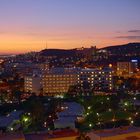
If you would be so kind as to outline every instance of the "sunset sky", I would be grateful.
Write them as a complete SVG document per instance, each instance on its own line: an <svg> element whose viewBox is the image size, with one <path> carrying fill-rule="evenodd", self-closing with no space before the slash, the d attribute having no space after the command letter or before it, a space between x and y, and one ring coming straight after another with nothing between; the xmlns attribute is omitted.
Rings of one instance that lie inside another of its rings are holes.
<svg viewBox="0 0 140 140"><path fill-rule="evenodd" d="M32 51L38 51L45 48L47 41L47 48L64 48L66 49L79 47L83 46L88 47L92 45L96 45L98 47L104 47L110 45L118 44L122 44L130 42L140 42L140 0L0 0L0 54L7 53L20 53Z"/></svg>

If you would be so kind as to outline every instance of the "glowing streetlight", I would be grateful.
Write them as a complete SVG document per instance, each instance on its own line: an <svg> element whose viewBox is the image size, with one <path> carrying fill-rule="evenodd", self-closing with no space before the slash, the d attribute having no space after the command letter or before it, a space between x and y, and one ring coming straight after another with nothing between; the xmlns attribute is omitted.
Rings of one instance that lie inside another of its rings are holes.
<svg viewBox="0 0 140 140"><path fill-rule="evenodd" d="M28 115L31 115L31 113L28 113Z"/></svg>
<svg viewBox="0 0 140 140"><path fill-rule="evenodd" d="M28 117L24 117L23 120L25 122L26 122L30 119Z"/></svg>
<svg viewBox="0 0 140 140"><path fill-rule="evenodd" d="M89 124L89 127L92 127L92 124Z"/></svg>
<svg viewBox="0 0 140 140"><path fill-rule="evenodd" d="M135 115L138 115L138 112L136 112Z"/></svg>
<svg viewBox="0 0 140 140"><path fill-rule="evenodd" d="M107 100L109 101L110 99L108 96Z"/></svg>
<svg viewBox="0 0 140 140"><path fill-rule="evenodd" d="M10 129L12 132L14 130L12 126Z"/></svg>
<svg viewBox="0 0 140 140"><path fill-rule="evenodd" d="M135 122L132 120L131 123L132 124Z"/></svg>
<svg viewBox="0 0 140 140"><path fill-rule="evenodd" d="M123 104L126 106L128 106L128 103L126 102Z"/></svg>
<svg viewBox="0 0 140 140"><path fill-rule="evenodd" d="M130 117L127 119L132 120L132 118Z"/></svg>
<svg viewBox="0 0 140 140"><path fill-rule="evenodd" d="M126 108L123 110L126 111Z"/></svg>
<svg viewBox="0 0 140 140"><path fill-rule="evenodd" d="M87 117L89 114L90 113L86 113Z"/></svg>
<svg viewBox="0 0 140 140"><path fill-rule="evenodd" d="M115 119L113 117L112 121L115 122Z"/></svg>
<svg viewBox="0 0 140 140"><path fill-rule="evenodd" d="M113 65L111 64L109 64L109 66L111 69Z"/></svg>
<svg viewBox="0 0 140 140"><path fill-rule="evenodd" d="M88 110L92 109L91 108L91 106L88 106Z"/></svg>
<svg viewBox="0 0 140 140"><path fill-rule="evenodd" d="M98 117L99 115L99 113L95 113L97 114Z"/></svg>

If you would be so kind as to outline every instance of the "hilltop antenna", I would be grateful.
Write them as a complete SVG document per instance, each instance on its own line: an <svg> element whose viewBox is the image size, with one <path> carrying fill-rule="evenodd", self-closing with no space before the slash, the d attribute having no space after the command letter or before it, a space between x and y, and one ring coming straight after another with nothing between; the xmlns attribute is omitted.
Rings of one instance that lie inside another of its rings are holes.
<svg viewBox="0 0 140 140"><path fill-rule="evenodd" d="M48 44L46 40L46 45L45 49L48 49Z"/></svg>

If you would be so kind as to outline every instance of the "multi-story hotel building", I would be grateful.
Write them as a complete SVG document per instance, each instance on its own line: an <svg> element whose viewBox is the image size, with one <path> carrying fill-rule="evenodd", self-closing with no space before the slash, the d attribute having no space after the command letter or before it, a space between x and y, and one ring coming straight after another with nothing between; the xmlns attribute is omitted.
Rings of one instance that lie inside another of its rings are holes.
<svg viewBox="0 0 140 140"><path fill-rule="evenodd" d="M61 95L68 92L70 86L74 86L76 85L81 86L78 88L82 88L84 92L84 93L89 92L90 92L92 88L95 91L111 91L113 88L113 83L112 74L113 76L112 70L108 68L102 69L89 69L71 68L52 68L43 73L42 76L37 75L27 76L25 78L25 91L28 92L33 92L37 93L40 92L41 89L43 89L43 93L47 95L53 96L57 95Z"/></svg>
<svg viewBox="0 0 140 140"><path fill-rule="evenodd" d="M43 92L47 94L52 95L67 93L69 89L69 87L76 84L77 82L77 69L63 68L54 68L52 69L51 69L44 74L42 80L43 88Z"/></svg>
<svg viewBox="0 0 140 140"><path fill-rule="evenodd" d="M79 71L78 78L78 82L81 86L85 86L83 85L85 84L89 83L88 84L91 90L92 89L98 91L108 91L113 89L113 83L112 74L113 74L111 69L107 68L103 69L81 69L81 71Z"/></svg>
<svg viewBox="0 0 140 140"><path fill-rule="evenodd" d="M129 62L117 62L117 75L120 76L127 76L125 75L130 76L133 74L135 73L133 72L136 72L138 66L137 65L137 60L132 60Z"/></svg>

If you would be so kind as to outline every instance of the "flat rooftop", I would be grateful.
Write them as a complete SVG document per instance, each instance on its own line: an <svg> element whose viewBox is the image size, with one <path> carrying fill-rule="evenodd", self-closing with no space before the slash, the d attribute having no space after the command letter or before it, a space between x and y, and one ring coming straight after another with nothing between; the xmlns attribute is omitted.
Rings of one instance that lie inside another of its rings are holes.
<svg viewBox="0 0 140 140"><path fill-rule="evenodd" d="M66 138L67 140L67 137L73 137L78 136L78 133L76 131L72 130L69 130L66 129L62 130L56 130L51 132L50 130L50 133L44 133L40 134L42 133L38 134L40 133L36 134L26 134L25 137L26 140L45 140L59 138Z"/></svg>
<svg viewBox="0 0 140 140"><path fill-rule="evenodd" d="M101 137L106 137L120 135L131 133L140 132L140 128L138 127L132 127L126 126L124 127L116 128L112 129L108 129L96 131L92 131L93 133Z"/></svg>
<svg viewBox="0 0 140 140"><path fill-rule="evenodd" d="M14 134L10 133L12 134L8 133L10 134L3 134L5 135L0 134L0 140L25 140L24 134L22 133L12 133Z"/></svg>

